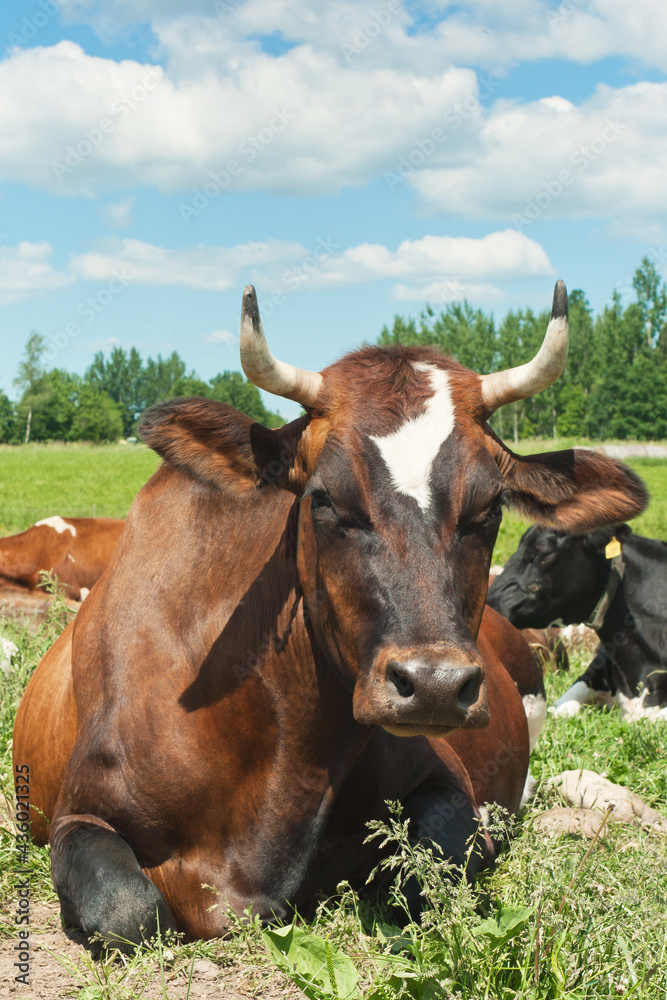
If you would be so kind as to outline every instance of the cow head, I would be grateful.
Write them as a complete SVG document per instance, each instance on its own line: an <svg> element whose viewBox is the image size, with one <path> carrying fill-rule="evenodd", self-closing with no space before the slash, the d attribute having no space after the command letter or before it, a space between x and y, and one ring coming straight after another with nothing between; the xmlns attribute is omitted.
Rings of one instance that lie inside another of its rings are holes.
<svg viewBox="0 0 667 1000"><path fill-rule="evenodd" d="M610 563L604 551L613 536L623 539L631 535L631 529L625 525L577 535L570 532L544 528L536 525L530 528L522 537L518 548L508 561L504 571L495 580L489 590L487 603L519 628L543 628L559 619L565 624L578 624L589 619L609 578Z"/></svg>
<svg viewBox="0 0 667 1000"><path fill-rule="evenodd" d="M484 668L476 643L486 596L490 560L504 505L514 505L541 523L582 530L637 514L646 502L644 487L631 471L612 460L583 450L523 457L510 453L486 423L493 410L550 385L564 368L567 351L567 295L559 281L545 343L531 364L481 377L431 348L368 348L352 353L318 374L276 361L266 344L253 287L245 289L241 325L241 360L248 378L258 386L302 403L307 414L285 427L270 431L222 404L188 401L156 408L143 424L145 440L170 462L224 490L283 489L297 495L299 506L297 563L300 583L317 643L353 691L354 717L399 735L440 735L459 727L479 727L488 722Z"/></svg>

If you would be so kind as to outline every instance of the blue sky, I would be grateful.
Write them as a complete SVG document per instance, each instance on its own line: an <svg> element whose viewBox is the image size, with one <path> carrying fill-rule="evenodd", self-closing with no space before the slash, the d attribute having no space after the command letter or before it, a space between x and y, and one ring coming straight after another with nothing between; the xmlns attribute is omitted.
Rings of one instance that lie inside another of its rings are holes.
<svg viewBox="0 0 667 1000"><path fill-rule="evenodd" d="M178 351L203 378L238 365L236 340L242 287L251 280L257 288L269 341L278 357L317 370L365 339L373 339L394 314L417 315L427 301L437 308L464 297L500 317L511 307L547 307L556 277L585 290L597 310L616 287L625 292L641 256L649 255L664 274L667 146L667 21L657 0L565 0L560 4L532 0L402 3L394 0L7 0L0 13L0 288L1 388L14 395L12 381L30 329L48 339L52 364L83 373L96 351L136 345L143 355ZM281 400L281 411L291 416L293 404Z"/></svg>

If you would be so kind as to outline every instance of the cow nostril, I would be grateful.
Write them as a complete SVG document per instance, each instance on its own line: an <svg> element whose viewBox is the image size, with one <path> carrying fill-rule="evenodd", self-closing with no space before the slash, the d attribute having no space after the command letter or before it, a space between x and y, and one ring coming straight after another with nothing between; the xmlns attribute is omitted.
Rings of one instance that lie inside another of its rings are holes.
<svg viewBox="0 0 667 1000"><path fill-rule="evenodd" d="M415 690L414 685L409 677L399 671L395 666L391 666L387 672L387 681L394 685L399 695L404 698L409 698L414 694Z"/></svg>
<svg viewBox="0 0 667 1000"><path fill-rule="evenodd" d="M474 672L463 685L459 691L457 696L457 700L460 705L465 708L469 708L478 700L480 691L481 681L481 671L477 667Z"/></svg>

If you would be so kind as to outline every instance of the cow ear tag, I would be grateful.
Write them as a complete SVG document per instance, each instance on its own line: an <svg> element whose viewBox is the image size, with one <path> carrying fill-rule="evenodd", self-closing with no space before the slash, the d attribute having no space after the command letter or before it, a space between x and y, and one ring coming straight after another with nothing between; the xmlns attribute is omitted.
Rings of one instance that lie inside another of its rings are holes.
<svg viewBox="0 0 667 1000"><path fill-rule="evenodd" d="M617 538L613 537L607 545L605 549L605 557L609 560L621 555L621 545Z"/></svg>

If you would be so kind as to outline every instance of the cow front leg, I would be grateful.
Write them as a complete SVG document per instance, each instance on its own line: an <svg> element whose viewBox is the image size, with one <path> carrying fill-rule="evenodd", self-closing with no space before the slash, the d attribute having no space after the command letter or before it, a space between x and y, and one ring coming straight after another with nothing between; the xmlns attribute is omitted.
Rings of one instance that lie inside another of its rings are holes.
<svg viewBox="0 0 667 1000"><path fill-rule="evenodd" d="M135 855L128 843L112 830L95 825L81 824L53 837L52 862L52 877L60 900L62 917L65 924L80 928L88 938L98 934L106 945L130 954L138 945L154 936L158 931L176 930L175 920L163 895L142 871Z"/></svg>
<svg viewBox="0 0 667 1000"><path fill-rule="evenodd" d="M489 864L495 856L493 843L469 797L462 789L449 788L445 790L434 790L415 792L404 801L405 813L410 818L409 833L411 841L437 845L443 852L435 851L436 856L452 863L471 883L482 868ZM411 877L402 888L412 916L417 918L424 905L417 880Z"/></svg>

